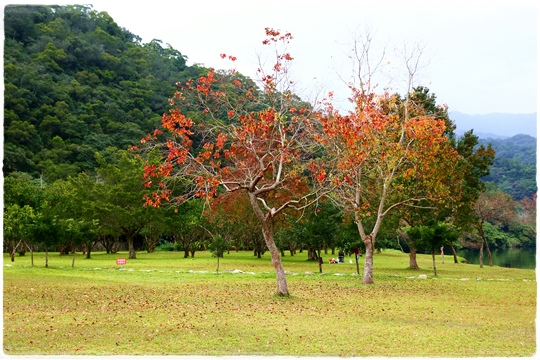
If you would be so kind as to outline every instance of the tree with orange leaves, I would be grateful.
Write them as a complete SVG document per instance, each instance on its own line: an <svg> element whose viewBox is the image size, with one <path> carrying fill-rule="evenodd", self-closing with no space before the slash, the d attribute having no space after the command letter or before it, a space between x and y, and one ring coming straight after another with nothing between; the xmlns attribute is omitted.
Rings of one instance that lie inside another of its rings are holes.
<svg viewBox="0 0 540 360"><path fill-rule="evenodd" d="M243 81L236 71L220 72L211 69L206 75L179 85L178 91L170 102L173 107L162 119L162 128L142 139L143 149L159 155L157 160L149 161L145 171L146 186L156 190L146 198L146 205L158 207L166 203L180 203L190 197L209 199L218 196L221 190L228 192L242 191L246 193L252 208L261 225L266 244L271 255L277 279L277 295L288 296L289 292L279 251L274 241L274 226L276 216L285 210L292 208L300 210L308 206L320 196L320 189L310 187L306 169L315 151L310 131L312 114L310 107L300 101L293 93L293 84L288 75L292 57L288 52L281 51L281 46L286 46L292 38L291 34L267 28L263 45L272 47L275 51L276 61L267 72L262 65L258 70L260 87L253 87L250 82ZM221 58L236 61L235 57L222 54ZM180 192L174 186L184 184ZM198 111L186 112L187 106ZM194 139L201 143L195 145Z"/></svg>
<svg viewBox="0 0 540 360"><path fill-rule="evenodd" d="M377 93L376 76L386 62L386 49L378 56L372 52L373 36L369 33L355 41L351 57L353 61L353 81L347 83L352 94L350 100L354 108L344 115L333 107L332 94L323 103L325 110L320 117L323 135L318 140L326 146L328 158L317 172L331 173L335 188L334 197L343 208L353 216L359 235L365 246L363 284L373 284L373 257L377 236L384 220L390 212L405 207L424 209L434 208L439 204L456 196L454 183L461 182L457 167L459 155L446 135L446 128L451 125L436 114L443 112L444 108L427 110L415 101L413 82L422 66L421 62L422 48L418 46L404 50L398 54L406 71L406 88L404 98L387 92Z"/></svg>
<svg viewBox="0 0 540 360"><path fill-rule="evenodd" d="M396 97L386 93L379 95L356 90L352 96L356 108L345 116L334 110L330 102L326 102L326 114L320 118L324 135L319 139L327 147L329 156L334 160L324 162L326 168L331 164L336 166L325 171L333 174L336 200L354 215L359 234L366 248L363 284L373 284L373 255L376 239L384 218L393 210L402 206L425 208L450 196L450 182L453 176L459 181L455 172L455 165L458 154L444 135L445 125L443 121L427 115L406 116L414 112L398 110L400 106L412 106L406 102L400 104Z"/></svg>

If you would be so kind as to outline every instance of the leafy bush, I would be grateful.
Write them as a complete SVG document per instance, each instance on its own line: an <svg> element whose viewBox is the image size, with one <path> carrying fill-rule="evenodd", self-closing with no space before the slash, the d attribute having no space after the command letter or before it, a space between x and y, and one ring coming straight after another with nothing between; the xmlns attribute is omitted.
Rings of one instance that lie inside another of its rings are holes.
<svg viewBox="0 0 540 360"><path fill-rule="evenodd" d="M170 242L166 242L161 245L157 246L155 249L155 251L173 251L175 250L175 246L174 243Z"/></svg>

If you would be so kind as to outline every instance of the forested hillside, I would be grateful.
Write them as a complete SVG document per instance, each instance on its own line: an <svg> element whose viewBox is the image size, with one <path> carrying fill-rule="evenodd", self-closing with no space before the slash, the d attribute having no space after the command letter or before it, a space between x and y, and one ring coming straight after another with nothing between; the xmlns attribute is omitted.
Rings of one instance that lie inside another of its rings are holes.
<svg viewBox="0 0 540 360"><path fill-rule="evenodd" d="M186 56L157 40L142 45L140 38L117 25L107 13L94 11L88 6L6 6L5 11L4 74L5 78L4 107L4 174L20 171L29 173L36 177L41 175L49 182L96 168L95 151L102 151L111 146L123 149L139 142L146 133L157 126L168 105L167 100L175 91L175 83L197 75L205 69L186 66Z"/></svg>
<svg viewBox="0 0 540 360"><path fill-rule="evenodd" d="M490 175L482 179L494 183L503 191L511 195L515 200L519 201L526 197L530 197L537 192L536 175L536 150L537 152L536 138L526 135L517 135L507 139L480 139L480 144L486 145L490 143L497 153L494 162L491 168Z"/></svg>

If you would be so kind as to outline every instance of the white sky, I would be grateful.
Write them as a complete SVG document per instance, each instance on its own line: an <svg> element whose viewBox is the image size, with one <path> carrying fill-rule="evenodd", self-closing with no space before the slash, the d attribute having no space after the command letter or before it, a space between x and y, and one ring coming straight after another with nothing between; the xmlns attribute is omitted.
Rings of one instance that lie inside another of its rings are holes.
<svg viewBox="0 0 540 360"><path fill-rule="evenodd" d="M95 0L86 4L93 4L94 10L107 12L120 26L141 37L144 43L157 39L162 41L164 48L168 44L188 57L188 64L199 63L208 67L229 68L232 64L222 61L218 54L224 53L234 55L239 59L233 65L243 74L255 78L256 56L261 50L265 26L289 32L295 37L288 49L294 58L293 69L299 92L309 99L321 86L326 91L335 91L338 100L349 95L338 75L346 78L351 75L351 66L346 54L352 45L353 34L369 27L375 34L375 44L380 48L386 45L388 54L394 49L419 44L424 48L422 59L427 66L422 70L416 84L427 86L437 97L438 102L448 104L450 111L458 111L470 114L503 113L531 113L537 111L538 37L537 23L539 8L535 0L431 0L325 0L279 0L261 1L251 0L129 1ZM390 59L394 78L398 80L404 75L399 62ZM51 4L50 1L9 1L10 4ZM389 85L399 90L399 82L395 81ZM66 1L55 4L71 4Z"/></svg>

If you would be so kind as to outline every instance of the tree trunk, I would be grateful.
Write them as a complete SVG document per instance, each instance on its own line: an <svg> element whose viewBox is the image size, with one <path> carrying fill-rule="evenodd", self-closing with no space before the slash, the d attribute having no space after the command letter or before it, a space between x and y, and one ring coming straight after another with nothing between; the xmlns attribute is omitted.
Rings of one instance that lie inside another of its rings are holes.
<svg viewBox="0 0 540 360"><path fill-rule="evenodd" d="M441 249L441 252L442 264L444 264L444 247L439 248Z"/></svg>
<svg viewBox="0 0 540 360"><path fill-rule="evenodd" d="M88 242L86 245L86 259L90 259L91 257L91 250L93 246L92 247L92 242Z"/></svg>
<svg viewBox="0 0 540 360"><path fill-rule="evenodd" d="M277 282L277 296L289 296L289 292L284 269L281 260L279 250L276 245L273 237L274 233L274 221L272 212L264 213L259 206L257 196L252 192L248 192L250 203L254 212L261 223L264 240L269 251L271 253L272 263L275 269Z"/></svg>
<svg viewBox="0 0 540 360"><path fill-rule="evenodd" d="M479 260L480 268L483 268L483 244L484 246L483 240L480 247L479 258Z"/></svg>
<svg viewBox="0 0 540 360"><path fill-rule="evenodd" d="M490 252L489 246L487 242L487 239L484 238L487 252L488 254L488 265L492 267L493 266L492 257L491 250Z"/></svg>
<svg viewBox="0 0 540 360"><path fill-rule="evenodd" d="M477 224L477 229L481 238L481 244L480 249L479 260L480 268L483 268L483 251L484 241L487 245L487 240L485 239L485 235L483 229L483 221L479 221Z"/></svg>
<svg viewBox="0 0 540 360"><path fill-rule="evenodd" d="M45 246L45 250L46 256L45 261L46 259L45 266L47 269L48 267L48 248L49 247Z"/></svg>
<svg viewBox="0 0 540 360"><path fill-rule="evenodd" d="M454 259L454 263L456 264L458 263L457 254L455 249L451 243L448 243L452 251Z"/></svg>
<svg viewBox="0 0 540 360"><path fill-rule="evenodd" d="M417 261L416 254L417 256L416 248L413 248L415 247L409 245L410 253L409 252L409 257L410 263L409 268L414 269L419 269L419 267L417 263Z"/></svg>
<svg viewBox="0 0 540 360"><path fill-rule="evenodd" d="M267 246L271 255L273 265L276 273L277 285L277 295L282 296L289 296L289 292L284 270L280 256L280 252L275 243L273 237L273 219L268 217L262 225L263 231L263 235Z"/></svg>
<svg viewBox="0 0 540 360"><path fill-rule="evenodd" d="M374 245L372 235L368 235L363 241L365 245L366 250L365 259L364 270L364 274L362 284L373 284L373 265Z"/></svg>
<svg viewBox="0 0 540 360"><path fill-rule="evenodd" d="M14 262L15 259L14 258L16 250L22 241L21 239L17 244L17 245L13 247L12 251L10 252L11 258L11 262Z"/></svg>
<svg viewBox="0 0 540 360"><path fill-rule="evenodd" d="M75 261L76 255L75 245L73 245L73 251L72 264L72 268L74 268Z"/></svg>
<svg viewBox="0 0 540 360"><path fill-rule="evenodd" d="M129 259L136 259L136 253L134 247L134 243L133 241L134 235L128 235L127 238L129 253Z"/></svg>
<svg viewBox="0 0 540 360"><path fill-rule="evenodd" d="M316 250L309 246L308 249L308 261L312 261L316 260L320 257L320 253L319 251L319 256L317 256Z"/></svg>
<svg viewBox="0 0 540 360"><path fill-rule="evenodd" d="M436 264L435 255L435 250L432 249L432 259L434 272L434 276L437 276Z"/></svg>
<svg viewBox="0 0 540 360"><path fill-rule="evenodd" d="M27 246L31 254L31 265L33 268L34 264L34 261L33 250L32 246L31 246L27 244Z"/></svg>

